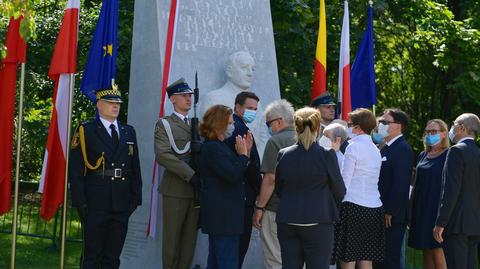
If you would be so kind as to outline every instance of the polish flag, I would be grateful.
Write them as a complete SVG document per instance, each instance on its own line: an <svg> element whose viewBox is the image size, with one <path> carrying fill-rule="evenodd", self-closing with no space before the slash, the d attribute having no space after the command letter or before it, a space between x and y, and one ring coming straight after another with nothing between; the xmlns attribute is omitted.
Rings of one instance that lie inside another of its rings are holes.
<svg viewBox="0 0 480 269"><path fill-rule="evenodd" d="M170 71L172 64L175 40L175 36L178 22L178 15L180 3L180 0L172 0L170 8L167 35L162 81L162 89L160 109L159 116L161 119L165 114L166 88L170 83ZM160 165L154 160L152 180L152 187L150 191L150 197L149 218L147 228L147 238L155 239L156 235L156 229L158 218L158 206L159 200L158 187L161 180L163 179L164 167Z"/></svg>
<svg viewBox="0 0 480 269"><path fill-rule="evenodd" d="M26 62L26 45L23 39L20 35L20 24L23 18L21 17L15 19L12 17L9 24L6 40L7 54L6 58L0 60L0 131L0 163L0 215L4 214L10 211L11 203L12 158L12 151L14 139L14 114L18 64Z"/></svg>
<svg viewBox="0 0 480 269"><path fill-rule="evenodd" d="M348 114L352 109L351 105L350 84L350 65L349 24L349 18L348 1L344 1L344 13L341 40L340 57L339 66L338 97L338 101L341 102L341 120L348 120Z"/></svg>
<svg viewBox="0 0 480 269"><path fill-rule="evenodd" d="M78 31L80 0L68 0L56 45L52 58L49 73L49 77L53 80L55 85L53 101L54 105L51 118L40 184L39 188L39 192L43 193L40 214L43 219L48 220L55 216L57 210L63 202L65 182L66 164L66 154L67 138L68 110L69 95L74 93L69 88L70 80L76 72Z"/></svg>

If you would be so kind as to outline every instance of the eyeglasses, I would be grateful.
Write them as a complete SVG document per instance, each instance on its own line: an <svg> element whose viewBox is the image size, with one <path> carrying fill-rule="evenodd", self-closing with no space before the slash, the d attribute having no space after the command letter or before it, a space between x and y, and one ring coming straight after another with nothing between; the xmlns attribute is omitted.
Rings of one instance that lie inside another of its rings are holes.
<svg viewBox="0 0 480 269"><path fill-rule="evenodd" d="M425 130L424 133L430 135L434 135L443 131L435 129L431 129L429 130Z"/></svg>
<svg viewBox="0 0 480 269"><path fill-rule="evenodd" d="M268 128L269 128L271 124L275 121L282 119L281 117L277 118L276 118L269 121L266 121L266 124Z"/></svg>
<svg viewBox="0 0 480 269"><path fill-rule="evenodd" d="M384 124L384 125L388 125L393 123L397 123L394 121L380 120L377 122Z"/></svg>

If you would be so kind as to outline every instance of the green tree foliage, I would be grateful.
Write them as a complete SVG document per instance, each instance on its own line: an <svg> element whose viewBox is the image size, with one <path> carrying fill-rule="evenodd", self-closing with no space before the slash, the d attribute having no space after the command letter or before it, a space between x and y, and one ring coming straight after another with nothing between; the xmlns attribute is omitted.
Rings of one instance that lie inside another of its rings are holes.
<svg viewBox="0 0 480 269"><path fill-rule="evenodd" d="M462 112L480 113L480 0L375 0L374 5L374 27L376 80L378 101L377 114L387 107L398 107L409 113L412 119L408 138L417 151L421 150L422 131L428 119L440 118L449 122ZM20 0L0 1L0 39L5 37L8 20L11 15L27 14L30 19L23 33L28 37L32 37L28 43L24 129L22 133L24 141L21 179L39 179L52 107L53 83L47 76L51 57L63 14L65 1L45 0ZM319 0L274 0L271 4L282 97L288 99L297 107L308 105L310 97L313 65L318 30ZM78 89L101 5L101 0L81 0L79 44L74 111L74 126L94 116L94 106L85 99ZM336 95L337 89L339 48L343 10L343 0L326 0L327 26L327 88ZM119 23L119 52L117 68L117 81L126 96L129 80L134 0L121 0L120 4ZM366 0L349 0L350 16L351 63L353 63L358 46L366 26L368 4ZM120 119L126 121L126 102Z"/></svg>
<svg viewBox="0 0 480 269"><path fill-rule="evenodd" d="M37 38L28 42L25 87L25 98L24 123L22 133L22 147L21 180L38 180L40 176L48 131L53 105L52 101L54 86L48 75L52 55L63 16L66 1L44 0L28 0L32 3L31 9L36 11L36 34ZM81 79L101 6L102 0L83 0L81 5L78 46L78 60L74 99L73 118L72 126L76 127L80 122L85 121L95 116L95 106L87 100L79 90ZM131 44L133 21L133 8L134 0L121 0L119 8L119 30L118 37L119 41L117 71L117 77L116 81L122 91L126 94L129 83ZM8 23L8 17L2 17L0 21L0 36L5 36ZM120 116L121 120L126 121L126 104Z"/></svg>
<svg viewBox="0 0 480 269"><path fill-rule="evenodd" d="M480 13L478 0L465 0L435 1L379 0L374 2L374 28L376 81L378 101L377 115L387 107L399 107L411 115L412 121L409 132L409 139L417 151L421 150L422 132L428 119L440 118L449 122L462 112L480 112ZM319 0L278 0L271 1L282 96L291 101L298 107L308 104L310 96L313 65L318 27ZM327 78L329 90L336 94L338 85L338 65L341 29L343 13L343 1L326 1L327 25ZM366 26L368 1L349 0L350 16L351 64Z"/></svg>

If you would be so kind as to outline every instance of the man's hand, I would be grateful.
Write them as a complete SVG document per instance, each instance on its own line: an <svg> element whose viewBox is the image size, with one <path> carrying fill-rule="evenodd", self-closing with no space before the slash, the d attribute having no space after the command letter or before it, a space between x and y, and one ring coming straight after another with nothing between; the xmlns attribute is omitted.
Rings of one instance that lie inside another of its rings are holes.
<svg viewBox="0 0 480 269"><path fill-rule="evenodd" d="M392 215L390 214L385 214L385 226L386 228L390 228L392 226L391 221L392 223Z"/></svg>
<svg viewBox="0 0 480 269"><path fill-rule="evenodd" d="M253 226L258 229L261 229L261 223L263 215L263 210L255 209L254 214L252 219L253 221Z"/></svg>
<svg viewBox="0 0 480 269"><path fill-rule="evenodd" d="M444 241L443 236L444 228L445 227L435 226L433 230L433 236L434 238L438 243L442 243Z"/></svg>

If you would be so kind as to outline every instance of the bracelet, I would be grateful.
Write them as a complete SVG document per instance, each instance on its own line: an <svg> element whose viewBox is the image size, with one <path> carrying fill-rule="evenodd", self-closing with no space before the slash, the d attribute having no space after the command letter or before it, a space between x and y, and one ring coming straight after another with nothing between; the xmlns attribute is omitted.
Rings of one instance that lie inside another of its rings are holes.
<svg viewBox="0 0 480 269"><path fill-rule="evenodd" d="M260 211L265 212L265 207L263 207L255 206L256 211L257 210L262 210Z"/></svg>

